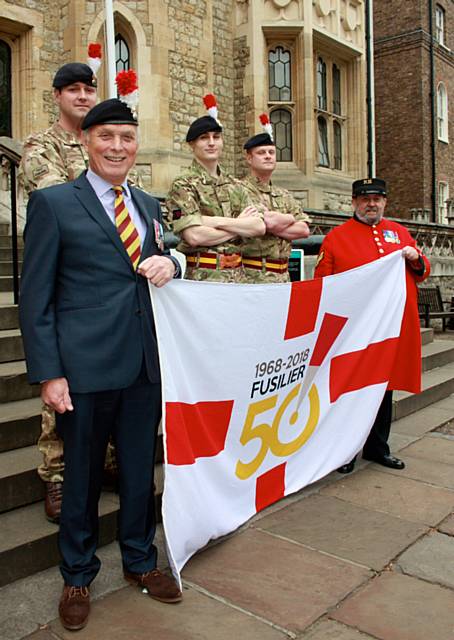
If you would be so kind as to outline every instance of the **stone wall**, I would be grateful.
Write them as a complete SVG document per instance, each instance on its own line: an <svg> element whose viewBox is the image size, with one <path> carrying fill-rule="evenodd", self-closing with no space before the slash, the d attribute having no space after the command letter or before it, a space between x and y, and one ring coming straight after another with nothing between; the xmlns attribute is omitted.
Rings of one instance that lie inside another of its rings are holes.
<svg viewBox="0 0 454 640"><path fill-rule="evenodd" d="M168 20L169 28L175 32L175 50L169 51L169 76L171 80L171 97L169 102L170 116L173 123L173 148L176 152L184 149L184 142L189 123L203 113L203 96L206 92L208 77L208 67L207 60L203 60L201 54L204 21L207 14L207 4L205 0L168 0Z"/></svg>
<svg viewBox="0 0 454 640"><path fill-rule="evenodd" d="M217 98L219 106L219 116L224 129L224 147L222 164L230 172L234 172L234 58L232 32L233 34L232 14L233 4L224 0L213 0L212 7L213 47L213 92Z"/></svg>
<svg viewBox="0 0 454 640"><path fill-rule="evenodd" d="M234 97L235 119L234 141L235 157L235 172L237 176L241 177L245 175L247 171L243 155L242 146L244 142L249 136L249 131L247 125L247 114L253 107L253 103L252 98L244 95L244 83L246 67L250 62L250 49L248 45L246 36L235 39L233 44L234 76L233 91Z"/></svg>

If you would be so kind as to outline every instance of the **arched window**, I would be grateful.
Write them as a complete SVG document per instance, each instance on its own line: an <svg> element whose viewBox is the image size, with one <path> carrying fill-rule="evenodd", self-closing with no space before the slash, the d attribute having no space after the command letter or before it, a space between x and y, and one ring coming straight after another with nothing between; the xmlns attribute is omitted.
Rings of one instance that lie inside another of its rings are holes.
<svg viewBox="0 0 454 640"><path fill-rule="evenodd" d="M276 109L270 113L270 120L273 126L274 132L274 136L276 147L276 160L282 162L288 162L292 161L292 115L290 111L286 109Z"/></svg>
<svg viewBox="0 0 454 640"><path fill-rule="evenodd" d="M116 72L127 70L131 69L131 63L130 50L128 45L125 39L118 33L115 38L115 48L116 68Z"/></svg>
<svg viewBox="0 0 454 640"><path fill-rule="evenodd" d="M448 142L448 100L446 88L443 82L440 82L437 89L437 117L438 139L443 141Z"/></svg>
<svg viewBox="0 0 454 640"><path fill-rule="evenodd" d="M327 123L325 118L321 116L317 117L318 129L318 163L320 166L329 167L329 159L328 136Z"/></svg>
<svg viewBox="0 0 454 640"><path fill-rule="evenodd" d="M5 136L12 137L12 124L11 120L12 104L11 77L11 50L8 44L2 40L0 40L0 136Z"/></svg>
<svg viewBox="0 0 454 640"><path fill-rule="evenodd" d="M326 64L320 56L317 61L317 107L323 110L327 110L327 101L326 78Z"/></svg>
<svg viewBox="0 0 454 640"><path fill-rule="evenodd" d="M270 50L268 55L269 71L269 101L290 101L292 92L291 81L291 56L290 51L286 50L282 47L278 46L274 50Z"/></svg>
<svg viewBox="0 0 454 640"><path fill-rule="evenodd" d="M334 151L334 169L338 170L342 170L342 128L339 122L335 121L333 123Z"/></svg>

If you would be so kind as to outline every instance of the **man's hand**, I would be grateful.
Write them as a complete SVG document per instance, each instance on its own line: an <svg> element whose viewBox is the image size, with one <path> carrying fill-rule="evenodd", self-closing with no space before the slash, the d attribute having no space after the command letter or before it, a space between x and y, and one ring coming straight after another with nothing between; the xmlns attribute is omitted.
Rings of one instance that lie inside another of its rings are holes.
<svg viewBox="0 0 454 640"><path fill-rule="evenodd" d="M277 211L266 210L264 214L264 219L268 233L277 234L285 229L291 225L295 223L295 217L291 214L283 214Z"/></svg>
<svg viewBox="0 0 454 640"><path fill-rule="evenodd" d="M402 256L407 260L411 262L414 262L419 259L419 254L417 250L413 247L409 246L405 246L402 250Z"/></svg>
<svg viewBox="0 0 454 640"><path fill-rule="evenodd" d="M238 218L245 217L257 217L261 218L262 216L260 212L255 206L249 205L239 214Z"/></svg>
<svg viewBox="0 0 454 640"><path fill-rule="evenodd" d="M73 407L69 391L68 383L66 378L62 377L61 378L51 379L41 384L41 398L43 402L48 405L57 412L61 414L65 413L67 411L72 411Z"/></svg>
<svg viewBox="0 0 454 640"><path fill-rule="evenodd" d="M138 269L138 273L146 278L154 285L159 288L163 286L174 277L175 271L176 270L175 265L172 260L164 256L153 255L139 264Z"/></svg>

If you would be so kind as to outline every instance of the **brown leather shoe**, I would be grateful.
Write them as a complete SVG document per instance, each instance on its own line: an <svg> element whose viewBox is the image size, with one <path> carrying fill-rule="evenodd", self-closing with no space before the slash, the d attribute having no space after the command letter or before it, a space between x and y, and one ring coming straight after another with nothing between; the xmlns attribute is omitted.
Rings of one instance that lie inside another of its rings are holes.
<svg viewBox="0 0 454 640"><path fill-rule="evenodd" d="M87 623L90 610L90 601L89 586L80 587L65 585L62 594L59 605L59 614L62 625L69 630L78 630L83 628Z"/></svg>
<svg viewBox="0 0 454 640"><path fill-rule="evenodd" d="M159 569L155 569L143 574L137 574L124 572L124 579L133 584L136 584L142 588L146 588L150 597L164 603L176 603L182 601L182 594L173 578L164 574Z"/></svg>
<svg viewBox="0 0 454 640"><path fill-rule="evenodd" d="M45 482L45 488L46 492L45 499L45 514L48 521L55 523L59 523L61 511L62 497L62 491L63 487L61 482Z"/></svg>

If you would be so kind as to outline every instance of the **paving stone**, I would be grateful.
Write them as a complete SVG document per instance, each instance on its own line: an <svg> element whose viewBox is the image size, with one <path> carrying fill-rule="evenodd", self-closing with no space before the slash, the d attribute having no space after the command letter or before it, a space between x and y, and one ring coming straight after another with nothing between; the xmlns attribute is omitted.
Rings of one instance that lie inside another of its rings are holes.
<svg viewBox="0 0 454 640"><path fill-rule="evenodd" d="M26 636L27 637L23 640L56 640L56 635L51 632L51 631L47 629L43 629L35 632L30 635Z"/></svg>
<svg viewBox="0 0 454 640"><path fill-rule="evenodd" d="M149 640L153 638L160 640L214 640L231 640L236 637L245 640L286 640L288 636L263 622L198 592L193 589L184 589L183 602L175 605L168 605L154 601L135 587L128 587L94 603L87 627L77 633L77 640L99 640L104 637L113 640ZM74 640L74 632L64 630L57 619L50 626L60 639Z"/></svg>
<svg viewBox="0 0 454 640"><path fill-rule="evenodd" d="M374 640L372 637L357 630L334 621L326 619L316 624L300 636L301 640Z"/></svg>
<svg viewBox="0 0 454 640"><path fill-rule="evenodd" d="M453 406L450 408L443 403L442 401L403 418L393 423L391 433L406 434L416 436L421 436L448 421L454 414L454 401L450 400Z"/></svg>
<svg viewBox="0 0 454 640"><path fill-rule="evenodd" d="M440 531L441 532L448 535L454 536L454 513L448 516L438 527Z"/></svg>
<svg viewBox="0 0 454 640"><path fill-rule="evenodd" d="M429 581L438 583L454 589L454 538L440 533L434 532L433 534L426 536L413 545L399 557L397 564L401 567L404 572Z"/></svg>
<svg viewBox="0 0 454 640"><path fill-rule="evenodd" d="M56 640L56 635L49 630L47 629L43 629L35 632L25 638L24 640Z"/></svg>
<svg viewBox="0 0 454 640"><path fill-rule="evenodd" d="M191 560L183 572L183 578L189 581L286 629L301 631L361 584L371 575L368 570L317 552L257 530L248 530L208 549Z"/></svg>
<svg viewBox="0 0 454 640"><path fill-rule="evenodd" d="M333 612L330 617L360 630L382 640L452 640L454 636L454 591L411 577L386 571L344 602L337 611Z"/></svg>
<svg viewBox="0 0 454 640"><path fill-rule="evenodd" d="M404 452L409 454L408 455L447 464L454 465L454 439L452 439L437 435L439 436L428 436L424 437L407 447Z"/></svg>
<svg viewBox="0 0 454 640"><path fill-rule="evenodd" d="M333 496L349 502L394 515L409 521L420 522L431 525L436 525L451 512L454 499L454 492L448 489L431 486L415 480L377 470L371 466L345 479L321 489L320 494Z"/></svg>
<svg viewBox="0 0 454 640"><path fill-rule="evenodd" d="M322 551L363 564L376 570L380 570L410 544L424 534L426 527L393 516L354 505L334 497L315 495L264 518L256 526Z"/></svg>
<svg viewBox="0 0 454 640"><path fill-rule="evenodd" d="M454 489L454 474L452 465L439 462L435 463L431 460L406 455L406 450L401 453L406 465L405 469L401 470L386 469L386 473L390 473L399 477L405 477L421 481L425 483L447 488ZM385 468L376 466L376 468L381 470Z"/></svg>
<svg viewBox="0 0 454 640"><path fill-rule="evenodd" d="M400 455L400 451L411 444L418 439L418 436L405 434L393 433L391 431L390 439L389 437L388 443L390 447L391 452L395 454Z"/></svg>

